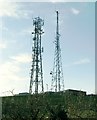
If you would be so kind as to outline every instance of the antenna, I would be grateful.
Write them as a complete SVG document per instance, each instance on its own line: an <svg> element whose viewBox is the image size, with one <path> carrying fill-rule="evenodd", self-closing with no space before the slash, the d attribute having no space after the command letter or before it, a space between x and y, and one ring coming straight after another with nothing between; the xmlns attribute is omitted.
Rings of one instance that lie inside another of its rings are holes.
<svg viewBox="0 0 97 120"><path fill-rule="evenodd" d="M44 33L42 27L44 25L44 21L39 17L38 17L33 20L34 32L32 32L33 38L32 54L32 63L31 74L30 83L29 92L31 95L32 91L36 93L38 93L41 88L42 93L44 91L43 84L43 77L42 62L42 57L43 47L41 45L41 35Z"/></svg>
<svg viewBox="0 0 97 120"><path fill-rule="evenodd" d="M54 64L53 70L50 74L52 75L52 79L51 90L55 90L53 91L57 92L62 90L63 92L64 88L64 83L63 72L62 68L61 55L60 41L59 37L60 39L59 28L59 13L60 12L56 11L57 16L57 20L56 33L55 48Z"/></svg>

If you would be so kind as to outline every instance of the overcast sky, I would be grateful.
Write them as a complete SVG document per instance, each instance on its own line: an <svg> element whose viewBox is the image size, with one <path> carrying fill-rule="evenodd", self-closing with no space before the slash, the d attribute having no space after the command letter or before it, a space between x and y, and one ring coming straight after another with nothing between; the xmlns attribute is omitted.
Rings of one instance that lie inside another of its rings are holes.
<svg viewBox="0 0 97 120"><path fill-rule="evenodd" d="M47 83L50 90L51 82L51 77L49 73L53 70L54 50L54 45L56 25L56 15L55 11L57 10L59 11L60 33L61 35L60 40L62 61L65 85L65 89L74 89L86 91L90 94L95 92L95 3L91 0L93 2L68 2L58 3L52 0L51 2L47 2L43 3L39 2L35 3L31 2L4 2L0 3L0 34L0 48L0 95L8 95L10 94L9 90L13 90L14 88L14 93L27 92L29 91L30 80L31 58L32 37L31 32L33 31L33 27L32 18L39 16L44 20L44 26L43 28L45 33L42 37L42 46L44 47L43 60L43 75L45 92L47 89L46 85Z"/></svg>

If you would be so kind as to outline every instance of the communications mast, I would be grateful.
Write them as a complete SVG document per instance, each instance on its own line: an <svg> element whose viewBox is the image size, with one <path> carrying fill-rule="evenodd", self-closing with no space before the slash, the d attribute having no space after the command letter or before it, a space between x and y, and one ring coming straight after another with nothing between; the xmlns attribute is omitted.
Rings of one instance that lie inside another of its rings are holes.
<svg viewBox="0 0 97 120"><path fill-rule="evenodd" d="M42 28L44 24L44 21L39 17L38 17L33 20L34 32L32 32L33 36L33 40L32 53L32 60L31 75L30 82L29 93L31 94L33 92L37 94L39 91L42 92L44 91L43 84L43 78L42 63L42 57L43 47L41 45L41 35L44 33Z"/></svg>
<svg viewBox="0 0 97 120"><path fill-rule="evenodd" d="M56 34L55 47L55 51L54 62L53 71L51 71L50 75L51 73L52 77L51 90L56 92L61 91L65 90L64 89L64 83L63 72L62 68L61 53L60 42L59 37L60 39L59 28L59 15L58 11L56 11L57 17L57 21Z"/></svg>

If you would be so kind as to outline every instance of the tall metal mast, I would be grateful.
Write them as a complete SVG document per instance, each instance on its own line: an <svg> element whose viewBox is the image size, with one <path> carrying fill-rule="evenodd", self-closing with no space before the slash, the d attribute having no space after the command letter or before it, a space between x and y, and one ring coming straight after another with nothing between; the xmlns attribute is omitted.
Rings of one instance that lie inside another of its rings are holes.
<svg viewBox="0 0 97 120"><path fill-rule="evenodd" d="M42 63L42 57L43 47L41 45L41 35L44 33L42 27L44 25L44 21L39 17L35 18L33 21L33 25L35 28L34 27L34 32L32 32L33 36L33 40L32 53L32 62L31 75L30 82L29 93L33 93L31 92L38 93L40 89L41 93L42 92L44 91L43 84L43 78Z"/></svg>
<svg viewBox="0 0 97 120"><path fill-rule="evenodd" d="M55 50L54 65L52 73L51 71L52 77L52 83L51 90L55 90L55 92L59 91L63 91L64 89L64 83L63 72L62 68L61 55L60 40L59 41L60 36L59 31L59 15L58 11L56 11L57 15L57 20L56 35L55 46Z"/></svg>

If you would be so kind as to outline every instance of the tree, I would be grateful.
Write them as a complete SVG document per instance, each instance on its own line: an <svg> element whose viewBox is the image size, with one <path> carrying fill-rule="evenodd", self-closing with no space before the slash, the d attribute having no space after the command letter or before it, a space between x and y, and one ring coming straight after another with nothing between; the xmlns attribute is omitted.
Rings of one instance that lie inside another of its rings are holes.
<svg viewBox="0 0 97 120"><path fill-rule="evenodd" d="M50 114L49 119L52 120L68 120L67 113L64 108L65 107L61 105L51 106L47 105L47 110L49 113Z"/></svg>

